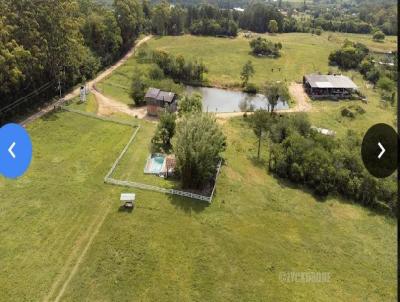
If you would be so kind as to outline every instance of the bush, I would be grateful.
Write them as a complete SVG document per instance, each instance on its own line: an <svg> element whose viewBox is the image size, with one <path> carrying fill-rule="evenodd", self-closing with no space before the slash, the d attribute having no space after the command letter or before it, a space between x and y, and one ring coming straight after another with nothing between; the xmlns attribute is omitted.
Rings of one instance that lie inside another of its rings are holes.
<svg viewBox="0 0 400 302"><path fill-rule="evenodd" d="M382 42L385 38L385 34L381 31L380 30L376 31L373 35L373 40L378 42Z"/></svg>
<svg viewBox="0 0 400 302"><path fill-rule="evenodd" d="M264 38L258 37L258 38L251 40L250 43L249 42L253 54L261 56L272 56L276 57L280 56L280 50L282 49L282 45L280 42L276 43L274 43Z"/></svg>
<svg viewBox="0 0 400 302"><path fill-rule="evenodd" d="M149 77L153 80L159 80L163 79L165 75L164 74L163 70L157 65L154 66L153 65L149 72Z"/></svg>
<svg viewBox="0 0 400 302"><path fill-rule="evenodd" d="M395 83L387 77L385 76L381 76L383 77L380 77L377 83L378 88L381 89L386 92L391 92L393 91L395 87Z"/></svg>
<svg viewBox="0 0 400 302"><path fill-rule="evenodd" d="M144 104L144 97L149 86L148 85L145 77L141 75L138 71L134 71L134 75L131 84L130 96L131 96L135 104L139 106L140 105Z"/></svg>
<svg viewBox="0 0 400 302"><path fill-rule="evenodd" d="M272 125L268 127L272 143L269 164L269 170L281 178L287 178L296 183L303 184L313 190L315 194L322 196L339 193L365 206L376 209L383 206L394 214L397 209L396 199L397 195L396 176L381 180L371 177L364 167L359 151L362 139L353 131L349 131L346 136L340 139L320 134L314 131L304 131L308 126L301 130L307 122L307 117L303 116L296 122L297 117L294 115L271 118ZM351 116L365 113L364 109L358 105L352 105L342 109L343 114Z"/></svg>
<svg viewBox="0 0 400 302"><path fill-rule="evenodd" d="M253 83L246 83L248 84L244 87L243 91L247 93L256 94L258 91L258 87Z"/></svg>
<svg viewBox="0 0 400 302"><path fill-rule="evenodd" d="M346 40L342 48L337 50L330 53L329 58L329 65L336 65L341 68L346 69L357 68L364 58L368 55L369 51L365 45L361 43L354 43Z"/></svg>

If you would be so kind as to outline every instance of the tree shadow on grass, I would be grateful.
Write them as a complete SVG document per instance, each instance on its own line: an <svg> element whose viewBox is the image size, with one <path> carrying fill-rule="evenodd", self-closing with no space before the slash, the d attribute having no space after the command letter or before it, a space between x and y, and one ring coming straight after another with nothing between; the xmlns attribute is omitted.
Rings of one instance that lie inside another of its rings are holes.
<svg viewBox="0 0 400 302"><path fill-rule="evenodd" d="M253 156L248 156L248 158L254 166L259 167L257 168L262 168L262 169L266 167L267 166L267 162L266 160L262 158L258 159L256 155L251 155Z"/></svg>
<svg viewBox="0 0 400 302"><path fill-rule="evenodd" d="M297 184L287 179L281 178L272 173L268 171L267 172L276 180L277 180L279 186L284 189L287 188L292 189L299 190L312 196L316 201L321 202L325 202L327 201L329 196L322 196L317 194L312 190L304 185L300 184Z"/></svg>
<svg viewBox="0 0 400 302"><path fill-rule="evenodd" d="M168 198L172 205L174 205L176 209L180 209L181 210L187 214L191 215L193 211L195 213L199 213L209 206L209 203L206 201L192 199L190 198L173 195L168 195Z"/></svg>
<svg viewBox="0 0 400 302"><path fill-rule="evenodd" d="M59 119L58 113L62 111L55 109L57 110L53 110L45 114L41 117L42 120L47 122L56 121Z"/></svg>
<svg viewBox="0 0 400 302"><path fill-rule="evenodd" d="M274 174L270 173L273 178L277 180L278 183L281 188L287 188L299 190L303 191L305 193L309 194L318 202L326 202L331 199L334 198L343 204L347 204L362 207L368 211L368 216L379 216L394 217L389 208L383 205L368 206L361 203L355 201L340 194L336 193L331 193L326 196L322 196L314 193L312 189L309 188L302 184L297 184L287 179L280 178Z"/></svg>

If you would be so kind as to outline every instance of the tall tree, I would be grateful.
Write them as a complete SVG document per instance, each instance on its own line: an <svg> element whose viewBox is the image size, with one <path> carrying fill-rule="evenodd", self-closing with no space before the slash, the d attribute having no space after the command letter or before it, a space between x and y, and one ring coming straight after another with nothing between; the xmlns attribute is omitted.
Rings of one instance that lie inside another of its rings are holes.
<svg viewBox="0 0 400 302"><path fill-rule="evenodd" d="M143 16L143 11L141 6L137 0L115 0L114 3L115 17L116 15L117 22L121 30L121 34L123 41L123 49L125 50L129 49L132 45L134 41L138 36L140 32Z"/></svg>
<svg viewBox="0 0 400 302"><path fill-rule="evenodd" d="M260 155L262 139L263 139L269 130L271 125L271 119L270 115L267 110L260 109L255 111L253 115L251 116L250 120L254 133L256 136L258 140L257 159L260 159Z"/></svg>
<svg viewBox="0 0 400 302"><path fill-rule="evenodd" d="M275 108L278 103L279 99L287 103L290 99L290 95L286 84L282 82L267 82L265 86L264 87L263 91L268 100L271 114L273 113Z"/></svg>
<svg viewBox="0 0 400 302"><path fill-rule="evenodd" d="M153 150L158 152L161 151L165 152L169 152L172 146L171 141L175 133L176 123L176 114L169 112L166 110L161 113L159 122L154 136L152 139Z"/></svg>
<svg viewBox="0 0 400 302"><path fill-rule="evenodd" d="M276 34L274 33L278 32L278 24L276 20L270 20L268 24L268 29L271 34Z"/></svg>
<svg viewBox="0 0 400 302"><path fill-rule="evenodd" d="M203 113L196 115L186 115L178 122L175 136L173 142L173 147L177 161L177 168L181 176L182 184L184 188L192 188L196 189L200 188L211 179L215 174L217 165L222 153L226 147L226 138L215 119L212 115Z"/></svg>
<svg viewBox="0 0 400 302"><path fill-rule="evenodd" d="M245 87L248 83L249 79L255 74L255 71L251 61L247 61L245 65L243 66L241 74L242 86Z"/></svg>

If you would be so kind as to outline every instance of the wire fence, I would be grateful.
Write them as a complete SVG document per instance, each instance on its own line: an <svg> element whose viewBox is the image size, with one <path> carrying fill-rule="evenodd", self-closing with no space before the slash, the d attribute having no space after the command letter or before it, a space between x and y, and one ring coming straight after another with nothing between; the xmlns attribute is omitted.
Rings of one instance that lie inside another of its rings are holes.
<svg viewBox="0 0 400 302"><path fill-rule="evenodd" d="M60 106L61 109L70 112L82 115L88 117L98 119L104 121L111 122L136 128L129 140L122 151L114 162L112 166L104 178L104 182L108 184L120 186L140 189L168 194L175 195L208 202L211 203L215 192L216 184L219 173L222 165L222 161L219 161L217 168L217 171L215 176L213 188L211 192L210 196L203 195L185 191L173 189L169 189L132 181L115 179L111 177L118 165L121 160L135 139L140 129L140 126L135 124L111 118L103 117L99 116L95 114L74 109L63 106Z"/></svg>
<svg viewBox="0 0 400 302"><path fill-rule="evenodd" d="M111 177L116 168L123 157L134 140L137 134L140 129L139 125L137 129L133 134L127 144L122 151L104 178L104 182L109 184L146 190L175 195L186 197L193 199L204 201L211 203L215 190L217 178L219 174L221 167L222 161L220 161L218 165L213 187L212 192L210 196L206 196L199 194L194 193L180 190L164 188L142 183L123 180L115 179Z"/></svg>
<svg viewBox="0 0 400 302"><path fill-rule="evenodd" d="M75 109L64 106L60 106L61 109L66 111L82 115L84 116L93 118L104 121L116 123L122 125L124 125L134 127L140 127L135 123L129 122L107 117L103 117L96 114Z"/></svg>

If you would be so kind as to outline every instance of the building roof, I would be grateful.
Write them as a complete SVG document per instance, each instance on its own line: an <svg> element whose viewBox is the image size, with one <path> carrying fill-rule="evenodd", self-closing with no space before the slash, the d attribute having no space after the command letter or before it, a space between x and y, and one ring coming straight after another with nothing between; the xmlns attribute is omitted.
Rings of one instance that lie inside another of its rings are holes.
<svg viewBox="0 0 400 302"><path fill-rule="evenodd" d="M150 87L147 92L145 96L145 98L151 98L156 99L160 91L160 89L158 89Z"/></svg>
<svg viewBox="0 0 400 302"><path fill-rule="evenodd" d="M145 98L150 98L166 102L170 103L174 100L175 94L176 93L162 91L159 89L150 87L147 92L145 96Z"/></svg>
<svg viewBox="0 0 400 302"><path fill-rule="evenodd" d="M312 74L308 75L305 75L305 78L312 88L333 88L354 89L358 89L357 85L349 78L347 76L339 75L327 75Z"/></svg>
<svg viewBox="0 0 400 302"><path fill-rule="evenodd" d="M175 94L171 92L160 91L157 97L158 100L170 103L172 102L175 96Z"/></svg>

